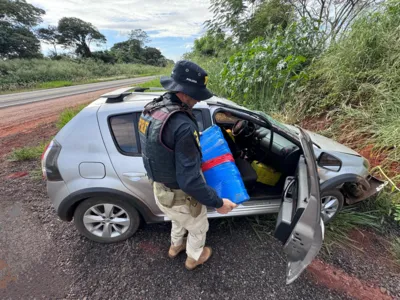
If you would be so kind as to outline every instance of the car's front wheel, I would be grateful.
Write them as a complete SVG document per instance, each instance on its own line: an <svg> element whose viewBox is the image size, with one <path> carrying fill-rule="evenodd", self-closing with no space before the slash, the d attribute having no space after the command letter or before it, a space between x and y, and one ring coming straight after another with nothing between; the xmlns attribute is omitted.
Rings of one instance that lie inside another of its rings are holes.
<svg viewBox="0 0 400 300"><path fill-rule="evenodd" d="M344 197L343 195L340 191L336 189L326 191L322 192L321 197L321 215L325 224L329 223L337 214L342 208L344 203Z"/></svg>
<svg viewBox="0 0 400 300"><path fill-rule="evenodd" d="M95 197L84 200L76 209L74 215L74 223L79 232L86 237L94 241L102 243L111 243L125 240L133 235L137 230L140 224L140 217L138 211L132 206L124 201L117 199L102 197Z"/></svg>

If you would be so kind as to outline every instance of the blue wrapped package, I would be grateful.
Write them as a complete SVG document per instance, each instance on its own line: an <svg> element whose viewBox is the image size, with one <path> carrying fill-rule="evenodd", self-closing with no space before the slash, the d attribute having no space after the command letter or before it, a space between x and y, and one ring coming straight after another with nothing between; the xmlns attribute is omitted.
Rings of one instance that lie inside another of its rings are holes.
<svg viewBox="0 0 400 300"><path fill-rule="evenodd" d="M250 198L247 192L240 174L235 164L234 159L227 143L225 140L220 128L218 126L214 125L203 132L200 138L200 143L203 157L202 158L202 170L207 183L209 185L215 189L219 197L228 199L237 204L243 203Z"/></svg>

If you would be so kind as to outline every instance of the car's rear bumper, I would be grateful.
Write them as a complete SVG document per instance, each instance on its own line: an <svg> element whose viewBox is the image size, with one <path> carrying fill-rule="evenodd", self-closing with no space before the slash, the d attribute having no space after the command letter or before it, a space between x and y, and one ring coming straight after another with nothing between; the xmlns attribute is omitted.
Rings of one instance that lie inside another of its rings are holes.
<svg viewBox="0 0 400 300"><path fill-rule="evenodd" d="M68 189L67 186L64 181L47 181L47 189L48 195L51 201L52 205L58 213L58 211L61 202L70 194Z"/></svg>
<svg viewBox="0 0 400 300"><path fill-rule="evenodd" d="M347 196L347 200L348 204L353 204L359 202L368 198L376 194L382 190L387 184L387 182L383 181L380 180L372 176L369 176L365 181L369 184L363 184L364 190L363 188L362 192L357 194L357 196L353 196L349 195Z"/></svg>

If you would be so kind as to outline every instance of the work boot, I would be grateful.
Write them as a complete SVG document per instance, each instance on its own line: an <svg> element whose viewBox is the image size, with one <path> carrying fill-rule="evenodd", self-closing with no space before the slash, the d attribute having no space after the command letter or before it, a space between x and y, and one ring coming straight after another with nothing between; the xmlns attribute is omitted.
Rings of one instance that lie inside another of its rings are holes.
<svg viewBox="0 0 400 300"><path fill-rule="evenodd" d="M211 247L205 247L204 246L203 251L200 257L197 261L194 259L188 256L188 257L185 263L185 266L187 270L193 270L198 266L203 264L211 257L212 253L212 251Z"/></svg>
<svg viewBox="0 0 400 300"><path fill-rule="evenodd" d="M177 257L178 254L186 249L186 240L184 240L182 244L178 246L171 245L168 252L168 256L173 259L173 258Z"/></svg>

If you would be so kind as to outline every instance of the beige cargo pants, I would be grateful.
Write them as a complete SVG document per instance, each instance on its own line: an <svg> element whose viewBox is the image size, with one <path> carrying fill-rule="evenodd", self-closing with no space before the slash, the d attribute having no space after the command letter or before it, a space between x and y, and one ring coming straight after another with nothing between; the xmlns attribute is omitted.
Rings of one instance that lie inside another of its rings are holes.
<svg viewBox="0 0 400 300"><path fill-rule="evenodd" d="M154 185L154 191L156 202L161 211L172 221L171 240L171 244L175 246L182 245L184 236L188 232L186 248L187 255L197 261L201 254L205 245L206 235L209 228L209 225L207 217L207 210L206 206L202 205L202 209L199 215L195 218L190 215L189 206L185 204L178 205L170 207L163 206L159 201L157 195L157 190Z"/></svg>

